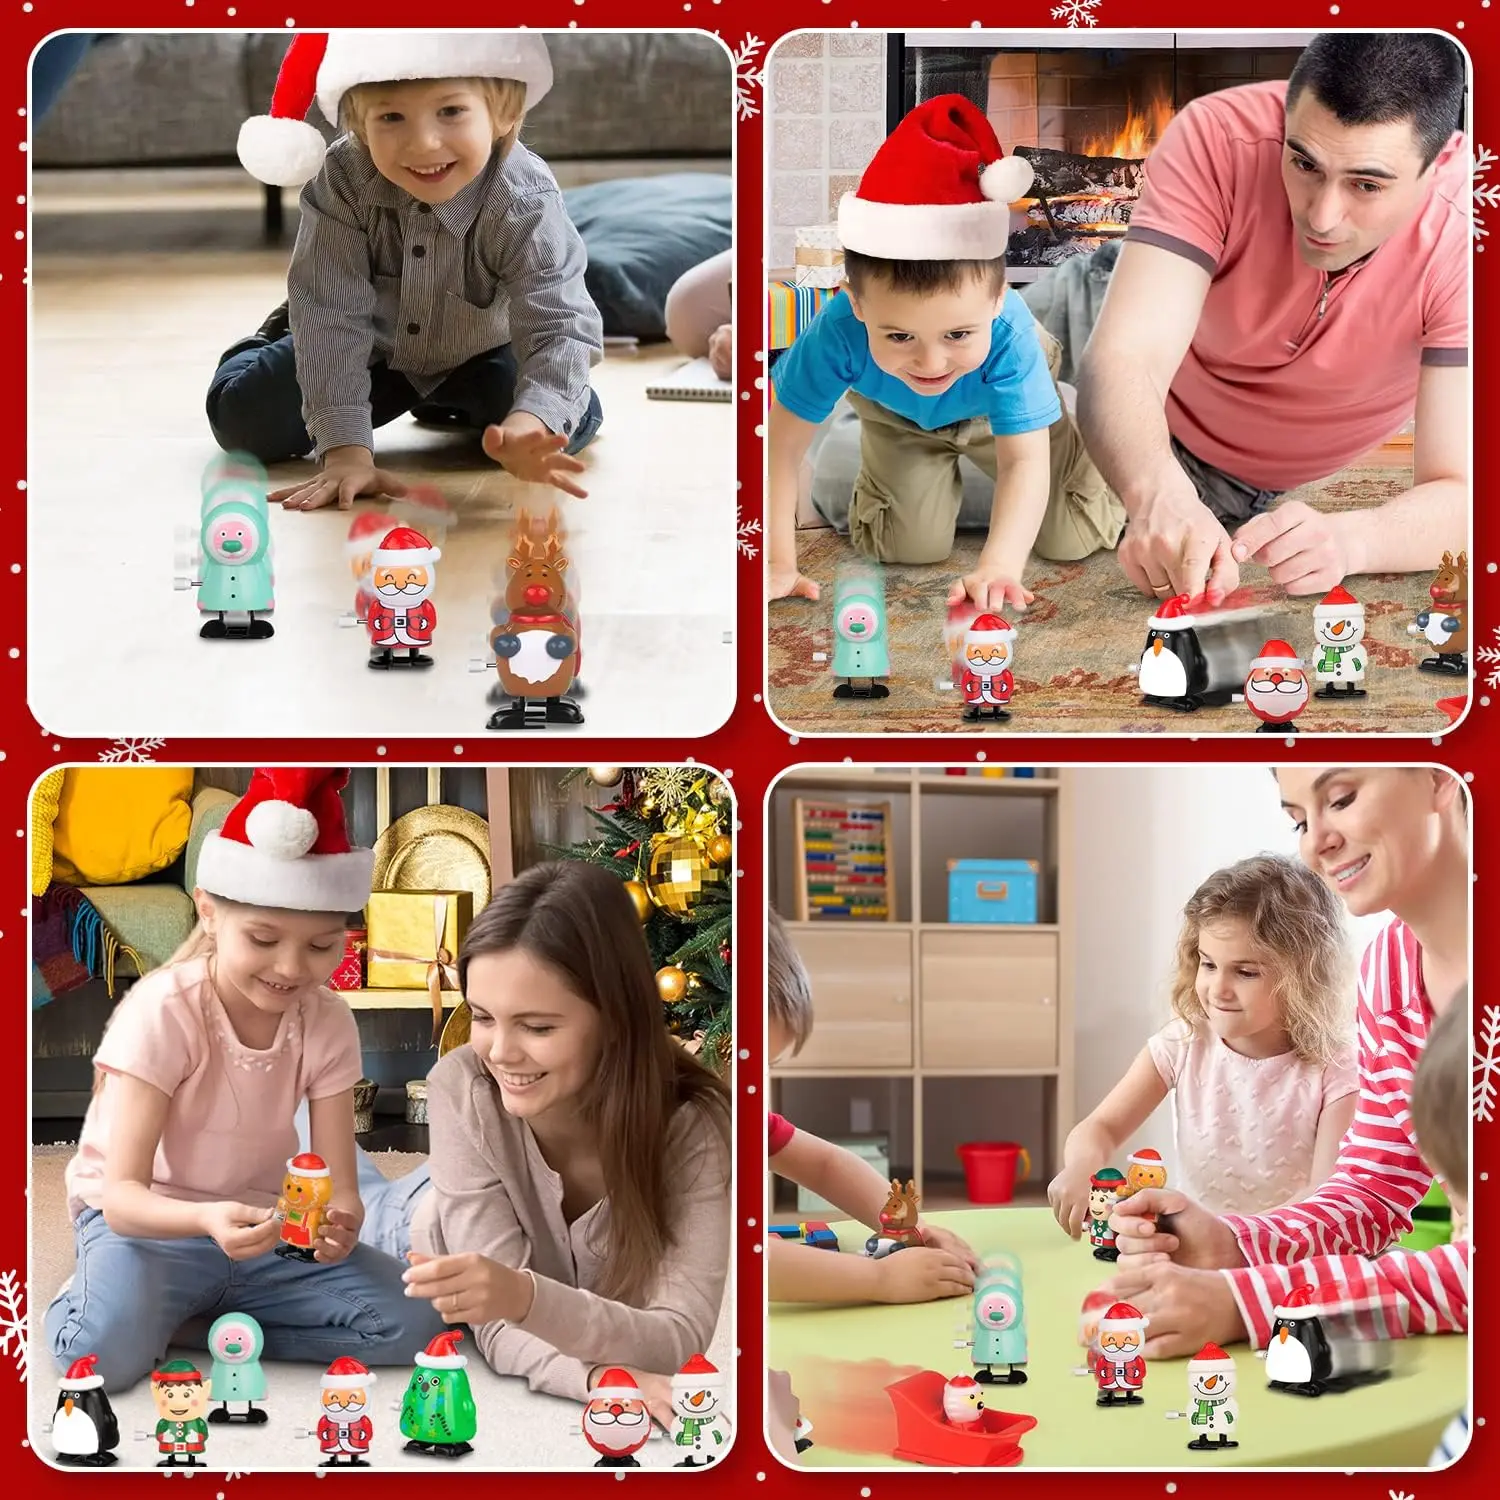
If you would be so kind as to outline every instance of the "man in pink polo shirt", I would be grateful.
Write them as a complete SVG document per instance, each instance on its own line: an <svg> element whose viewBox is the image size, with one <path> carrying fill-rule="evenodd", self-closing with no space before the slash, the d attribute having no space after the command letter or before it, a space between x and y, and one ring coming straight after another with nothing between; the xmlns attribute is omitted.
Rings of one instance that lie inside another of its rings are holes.
<svg viewBox="0 0 1500 1500"><path fill-rule="evenodd" d="M1118 550L1122 569L1144 593L1222 595L1239 585L1238 563L1254 558L1288 594L1322 594L1352 574L1435 569L1443 551L1468 548L1470 161L1462 119L1466 67L1458 47L1439 34L1329 34L1311 41L1288 80L1227 89L1199 99L1176 116L1145 164L1145 186L1080 369L1077 419L1087 448L1130 517ZM1338 471L1396 432L1415 411L1414 487L1378 507L1324 515L1297 501L1269 508L1279 494Z"/></svg>

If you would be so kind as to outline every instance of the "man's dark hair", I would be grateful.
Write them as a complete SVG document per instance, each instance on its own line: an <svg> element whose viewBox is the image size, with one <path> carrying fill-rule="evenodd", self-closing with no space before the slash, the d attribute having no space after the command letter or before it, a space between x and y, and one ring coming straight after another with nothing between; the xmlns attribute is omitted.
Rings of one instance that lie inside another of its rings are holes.
<svg viewBox="0 0 1500 1500"><path fill-rule="evenodd" d="M1326 33L1317 35L1302 52L1288 81L1286 104L1289 110L1306 88L1344 125L1382 124L1409 120L1421 150L1423 171L1430 167L1455 130L1462 128L1466 69L1463 55L1453 40L1435 33Z"/></svg>
<svg viewBox="0 0 1500 1500"><path fill-rule="evenodd" d="M1005 287L1006 260L1003 255L991 260L892 260L846 250L844 254L844 275L847 283L857 297L871 281L880 281L894 291L919 295L961 291L975 278L987 278L991 291L997 296Z"/></svg>

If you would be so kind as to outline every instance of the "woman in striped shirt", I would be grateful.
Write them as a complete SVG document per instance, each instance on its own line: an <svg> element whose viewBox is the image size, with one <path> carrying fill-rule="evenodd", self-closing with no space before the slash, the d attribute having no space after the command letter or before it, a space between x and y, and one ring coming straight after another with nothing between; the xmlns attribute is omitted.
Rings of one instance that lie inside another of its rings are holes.
<svg viewBox="0 0 1500 1500"><path fill-rule="evenodd" d="M1195 1353L1206 1340L1267 1345L1275 1306L1298 1284L1318 1285L1321 1307L1353 1314L1382 1337L1467 1330L1468 1238L1424 1252L1386 1251L1411 1227L1411 1212L1427 1192L1434 1174L1416 1145L1410 1108L1413 1073L1432 1023L1468 981L1470 891L1466 794L1457 779L1442 769L1387 767L1317 769L1296 767L1277 771L1281 802L1299 831L1301 858L1327 881L1353 915L1394 914L1363 955L1358 984L1359 1101L1333 1176L1298 1204L1254 1216L1214 1216L1176 1192L1152 1189L1133 1196L1112 1218L1122 1256L1110 1290L1138 1306L1151 1321L1147 1357Z"/></svg>

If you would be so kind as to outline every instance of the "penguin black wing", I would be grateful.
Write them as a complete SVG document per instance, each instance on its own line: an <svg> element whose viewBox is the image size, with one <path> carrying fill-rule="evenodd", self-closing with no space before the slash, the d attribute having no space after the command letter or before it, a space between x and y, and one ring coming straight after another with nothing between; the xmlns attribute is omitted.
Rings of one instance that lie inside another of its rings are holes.
<svg viewBox="0 0 1500 1500"><path fill-rule="evenodd" d="M120 1445L120 1434L117 1416L104 1392L101 1390L94 1393L98 1398L100 1409L95 1416L100 1451L112 1451Z"/></svg>

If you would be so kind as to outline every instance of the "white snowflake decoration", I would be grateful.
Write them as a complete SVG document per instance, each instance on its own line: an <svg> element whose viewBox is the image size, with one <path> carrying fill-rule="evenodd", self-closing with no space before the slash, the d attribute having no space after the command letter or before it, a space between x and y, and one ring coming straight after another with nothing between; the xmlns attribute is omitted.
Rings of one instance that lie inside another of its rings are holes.
<svg viewBox="0 0 1500 1500"><path fill-rule="evenodd" d="M1053 19L1064 21L1069 28L1076 28L1082 26L1093 27L1097 25L1097 17L1094 13L1101 0L1066 0L1063 4L1053 7L1051 13Z"/></svg>
<svg viewBox="0 0 1500 1500"><path fill-rule="evenodd" d="M1473 167L1473 218L1472 231L1477 253L1482 253L1485 248L1483 242L1489 231L1482 215L1486 209L1500 209L1500 182L1485 181L1486 174L1497 164L1497 157L1487 147L1480 145L1477 149Z"/></svg>
<svg viewBox="0 0 1500 1500"><path fill-rule="evenodd" d="M166 742L163 738L117 739L108 750L100 752L99 761L106 763L129 764L145 764L154 763L152 752L162 747Z"/></svg>
<svg viewBox="0 0 1500 1500"><path fill-rule="evenodd" d="M1476 1066L1473 1088L1473 1111L1476 1121L1488 1123L1494 1119L1497 1099L1497 1089L1500 1085L1500 1005L1491 1004L1484 1007L1474 1058Z"/></svg>
<svg viewBox="0 0 1500 1500"><path fill-rule="evenodd" d="M1393 1489L1388 1491L1389 1496L1389 1500L1415 1500L1415 1496L1406 1492Z"/></svg>
<svg viewBox="0 0 1500 1500"><path fill-rule="evenodd" d="M0 1354L13 1358L20 1380L26 1381L28 1348L26 1321L24 1305L25 1289L17 1271L7 1271L0 1275Z"/></svg>
<svg viewBox="0 0 1500 1500"><path fill-rule="evenodd" d="M734 97L737 121L744 122L760 113L760 105L754 94L764 84L764 65L757 66L756 58L764 46L764 41L748 33L741 42L732 49L735 73L734 84Z"/></svg>
<svg viewBox="0 0 1500 1500"><path fill-rule="evenodd" d="M1500 625L1492 628L1496 643L1492 645L1479 645L1475 651L1476 663L1486 668L1483 677L1484 684L1491 688L1500 688Z"/></svg>
<svg viewBox="0 0 1500 1500"><path fill-rule="evenodd" d="M736 510L737 533L736 531L737 549L739 554L748 560L752 560L758 556L759 549L752 539L761 534L761 521L757 518L742 518L738 504Z"/></svg>

